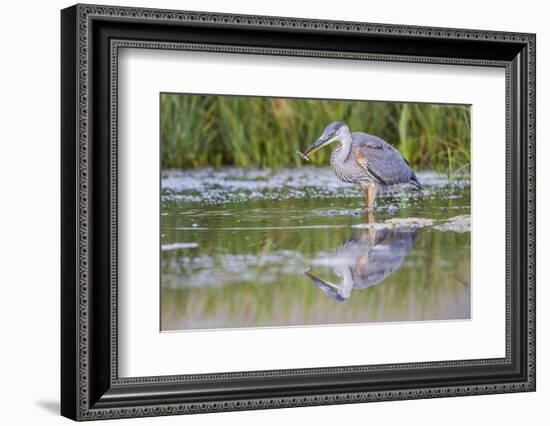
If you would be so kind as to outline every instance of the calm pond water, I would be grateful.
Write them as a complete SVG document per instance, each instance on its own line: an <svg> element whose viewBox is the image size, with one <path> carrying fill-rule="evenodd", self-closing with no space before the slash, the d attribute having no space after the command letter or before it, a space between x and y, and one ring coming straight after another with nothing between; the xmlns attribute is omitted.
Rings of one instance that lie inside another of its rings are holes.
<svg viewBox="0 0 550 426"><path fill-rule="evenodd" d="M172 330L285 326L403 321L466 319L470 317L470 188L468 180L450 182L432 173L418 173L419 178L425 187L423 191L406 190L383 193L378 196L374 220L365 213L363 195L355 187L339 182L330 169L308 167L301 169L274 172L228 168L220 170L170 171L163 173L161 207L161 330Z"/></svg>

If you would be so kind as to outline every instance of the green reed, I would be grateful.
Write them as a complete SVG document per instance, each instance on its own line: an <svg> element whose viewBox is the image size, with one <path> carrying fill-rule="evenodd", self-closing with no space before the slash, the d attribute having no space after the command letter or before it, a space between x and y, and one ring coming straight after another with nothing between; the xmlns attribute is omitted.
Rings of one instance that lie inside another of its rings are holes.
<svg viewBox="0 0 550 426"><path fill-rule="evenodd" d="M331 121L344 121L352 131L363 131L383 138L400 150L415 169L431 169L451 175L470 172L470 107L462 105L451 105L354 101L293 99L227 96L161 94L161 117L162 169L231 165L241 167L279 168L305 165L295 151L304 151L322 132ZM313 165L327 164L331 149L319 151L312 159Z"/></svg>

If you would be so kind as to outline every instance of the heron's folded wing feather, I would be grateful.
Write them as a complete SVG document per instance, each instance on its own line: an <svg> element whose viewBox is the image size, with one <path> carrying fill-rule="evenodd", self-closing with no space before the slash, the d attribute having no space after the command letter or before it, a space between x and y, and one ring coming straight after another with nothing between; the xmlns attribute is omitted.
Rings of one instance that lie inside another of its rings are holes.
<svg viewBox="0 0 550 426"><path fill-rule="evenodd" d="M356 161L367 173L380 183L387 185L391 185L401 183L407 183L411 178L412 170L403 157L394 147L377 138L372 140L370 138L362 143L356 144L353 150L353 154Z"/></svg>
<svg viewBox="0 0 550 426"><path fill-rule="evenodd" d="M386 184L382 178L369 166L369 162L367 154L367 149L364 149L360 146L356 146L353 150L353 155L356 162L374 181L382 184Z"/></svg>

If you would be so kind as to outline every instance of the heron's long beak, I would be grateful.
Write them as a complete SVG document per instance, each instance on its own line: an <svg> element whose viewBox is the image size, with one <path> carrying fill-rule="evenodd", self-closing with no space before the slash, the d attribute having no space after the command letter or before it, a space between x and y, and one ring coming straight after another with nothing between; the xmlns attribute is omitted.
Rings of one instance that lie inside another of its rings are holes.
<svg viewBox="0 0 550 426"><path fill-rule="evenodd" d="M305 152L301 154L302 158L307 159L317 151L323 147L333 142L338 138L336 137L321 137L310 146Z"/></svg>
<svg viewBox="0 0 550 426"><path fill-rule="evenodd" d="M316 285L323 290L323 292L334 300L338 301L342 301L346 299L339 293L340 287L329 281L327 281L317 275L308 269L304 272L313 282Z"/></svg>
<svg viewBox="0 0 550 426"><path fill-rule="evenodd" d="M328 281L327 282L309 269L303 272L317 285L321 287L328 287L333 289L337 289L339 287L334 284Z"/></svg>

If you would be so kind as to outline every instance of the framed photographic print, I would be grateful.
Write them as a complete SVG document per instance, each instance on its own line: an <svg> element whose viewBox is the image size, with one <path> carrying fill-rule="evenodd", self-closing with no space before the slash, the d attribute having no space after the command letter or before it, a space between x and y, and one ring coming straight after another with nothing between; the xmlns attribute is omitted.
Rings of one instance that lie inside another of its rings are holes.
<svg viewBox="0 0 550 426"><path fill-rule="evenodd" d="M77 5L61 11L62 89L62 376L61 413L74 420L85 420L514 392L535 391L535 35L502 32L84 5Z"/></svg>

